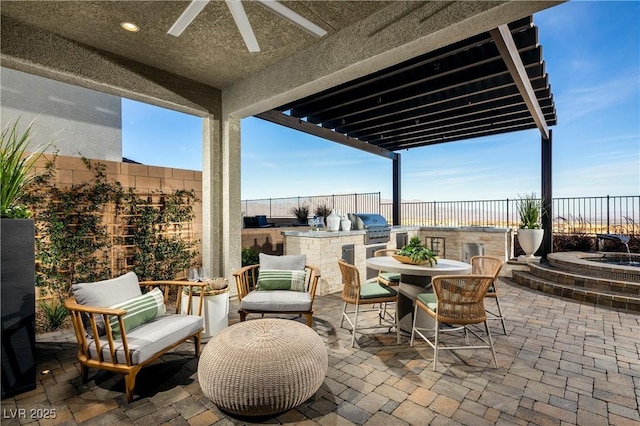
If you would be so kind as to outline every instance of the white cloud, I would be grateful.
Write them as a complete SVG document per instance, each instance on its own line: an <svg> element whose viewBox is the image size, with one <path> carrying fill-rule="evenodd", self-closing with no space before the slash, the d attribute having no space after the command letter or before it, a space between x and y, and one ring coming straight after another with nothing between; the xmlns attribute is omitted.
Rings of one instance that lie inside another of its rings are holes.
<svg viewBox="0 0 640 426"><path fill-rule="evenodd" d="M587 115L601 111L608 110L616 106L629 102L637 102L639 85L638 80L638 69L635 72L630 74L616 77L600 83L600 84L578 87L574 87L564 92L556 98L557 104L558 114L562 119L563 123L569 123Z"/></svg>

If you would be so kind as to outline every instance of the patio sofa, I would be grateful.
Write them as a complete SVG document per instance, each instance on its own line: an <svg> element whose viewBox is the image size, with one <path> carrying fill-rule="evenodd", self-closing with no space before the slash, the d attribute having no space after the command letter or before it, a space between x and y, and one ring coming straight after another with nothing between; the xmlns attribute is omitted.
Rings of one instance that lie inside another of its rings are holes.
<svg viewBox="0 0 640 426"><path fill-rule="evenodd" d="M198 287L204 287L207 283L173 281L139 282L135 273L130 272L117 278L97 282L76 284L72 285L73 298L67 300L64 305L70 312L78 345L78 359L80 363L83 382L88 381L88 368L95 368L124 374L126 398L129 403L133 400L136 375L140 369L175 347L190 339L195 343L195 356L200 355L200 334L203 330L202 305L202 297L197 309L191 310L193 292ZM176 297L175 314L166 315L168 298L171 288L177 288L178 294L186 288L187 312L197 312L197 315L180 314L181 297ZM143 295L141 289L148 290Z"/></svg>

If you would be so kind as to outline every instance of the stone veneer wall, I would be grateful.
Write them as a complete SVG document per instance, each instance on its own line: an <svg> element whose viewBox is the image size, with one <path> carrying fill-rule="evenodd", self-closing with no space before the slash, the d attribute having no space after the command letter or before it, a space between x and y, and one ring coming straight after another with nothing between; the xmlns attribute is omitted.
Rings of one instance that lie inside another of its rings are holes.
<svg viewBox="0 0 640 426"><path fill-rule="evenodd" d="M342 280L337 261L342 258L342 245L354 244L354 263L358 268L362 282L366 279L366 250L368 246L364 246L364 234L360 234L336 233L336 237L307 237L301 236L285 237L284 254L305 254L307 258L307 263L320 268L321 277L315 294L320 296L342 291ZM408 232L409 238L417 233L415 231L400 230L392 232L390 240L385 247L391 249L395 248L396 234L400 232ZM373 244L380 247L386 244Z"/></svg>
<svg viewBox="0 0 640 426"><path fill-rule="evenodd" d="M506 262L513 257L513 251L514 233L511 229L505 228L474 228L472 227L463 228L420 227L419 235L423 241L428 237L439 237L445 239L445 258L454 260L465 261L464 256L464 243L479 243L484 245L484 254L499 257Z"/></svg>
<svg viewBox="0 0 640 426"><path fill-rule="evenodd" d="M329 237L325 236L286 235L284 239L284 254L306 254L308 263L320 268L321 276L316 294L320 296L341 291L342 287L341 277L337 263L337 260L342 258L342 246L346 244L354 244L354 263L358 268L362 280L366 280L366 252L368 247L364 243L364 234L351 234L341 232ZM501 257L506 261L510 258L513 248L513 233L510 229L492 228L440 228L402 227L392 231L390 241L386 244L386 248L391 249L396 248L396 234L401 233L407 233L408 239L417 234L423 242L426 237L438 237L445 238L445 258L463 261L463 243L484 243L484 254ZM374 244L379 247L385 244Z"/></svg>

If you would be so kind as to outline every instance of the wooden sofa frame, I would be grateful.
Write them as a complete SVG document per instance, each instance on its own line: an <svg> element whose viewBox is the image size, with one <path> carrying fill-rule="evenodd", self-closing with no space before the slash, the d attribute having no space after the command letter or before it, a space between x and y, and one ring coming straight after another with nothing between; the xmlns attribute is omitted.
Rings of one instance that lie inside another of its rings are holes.
<svg viewBox="0 0 640 426"><path fill-rule="evenodd" d="M309 311L289 311L285 310L271 311L245 310L241 308L238 310L240 317L240 321L244 321L249 313L265 314L293 314L304 315L306 319L306 324L311 328L313 324L313 303L318 282L320 275L320 271L317 267L309 265L304 265L307 272L305 287L311 298L311 305ZM258 278L260 264L246 266L234 272L234 276L238 293L238 299L240 303L245 296L255 289Z"/></svg>
<svg viewBox="0 0 640 426"><path fill-rule="evenodd" d="M88 368L94 368L124 374L126 398L129 403L133 400L136 375L143 367L167 352L193 337L196 357L200 355L201 333L204 327L156 353L149 359L140 364L133 364L127 340L127 335L123 318L127 311L123 309L115 309L77 304L75 296L65 301L65 306L70 312L78 345L78 359L81 365L81 371L83 383L88 382ZM165 306L168 302L169 290L173 287L178 287L178 295L176 303L175 314L180 313L182 288L188 286L187 312L191 312L194 289L199 287L202 292L207 283L178 281L143 281L138 284L149 289L160 286L163 288ZM109 316L117 316L121 335L119 339L114 338L109 321ZM106 338L108 343L111 360L116 360L115 362L103 358L100 338ZM121 343L124 350L126 363L117 362L115 347ZM105 326L106 336L99 336L98 327L96 323L96 315L102 316ZM92 338L95 343L97 358L92 356L89 349ZM200 298L197 315L202 316L204 298ZM85 322L88 318L89 331L85 326Z"/></svg>

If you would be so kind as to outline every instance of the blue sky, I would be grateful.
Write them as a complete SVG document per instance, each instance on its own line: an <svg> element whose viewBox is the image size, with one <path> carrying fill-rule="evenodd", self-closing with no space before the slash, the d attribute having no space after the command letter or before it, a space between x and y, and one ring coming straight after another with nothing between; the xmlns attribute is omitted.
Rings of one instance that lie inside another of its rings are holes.
<svg viewBox="0 0 640 426"><path fill-rule="evenodd" d="M557 110L558 125L553 126L553 197L616 195L634 195L640 193L640 19L640 1L624 2L568 2L534 15ZM242 119L242 199L364 192L380 192L383 198L391 198L392 164L389 160L254 118ZM540 132L531 130L402 151L402 200L446 201L453 200L516 198L520 194L540 192ZM202 169L201 138L201 122L199 118L154 107L123 99L123 155L146 164L198 170Z"/></svg>

